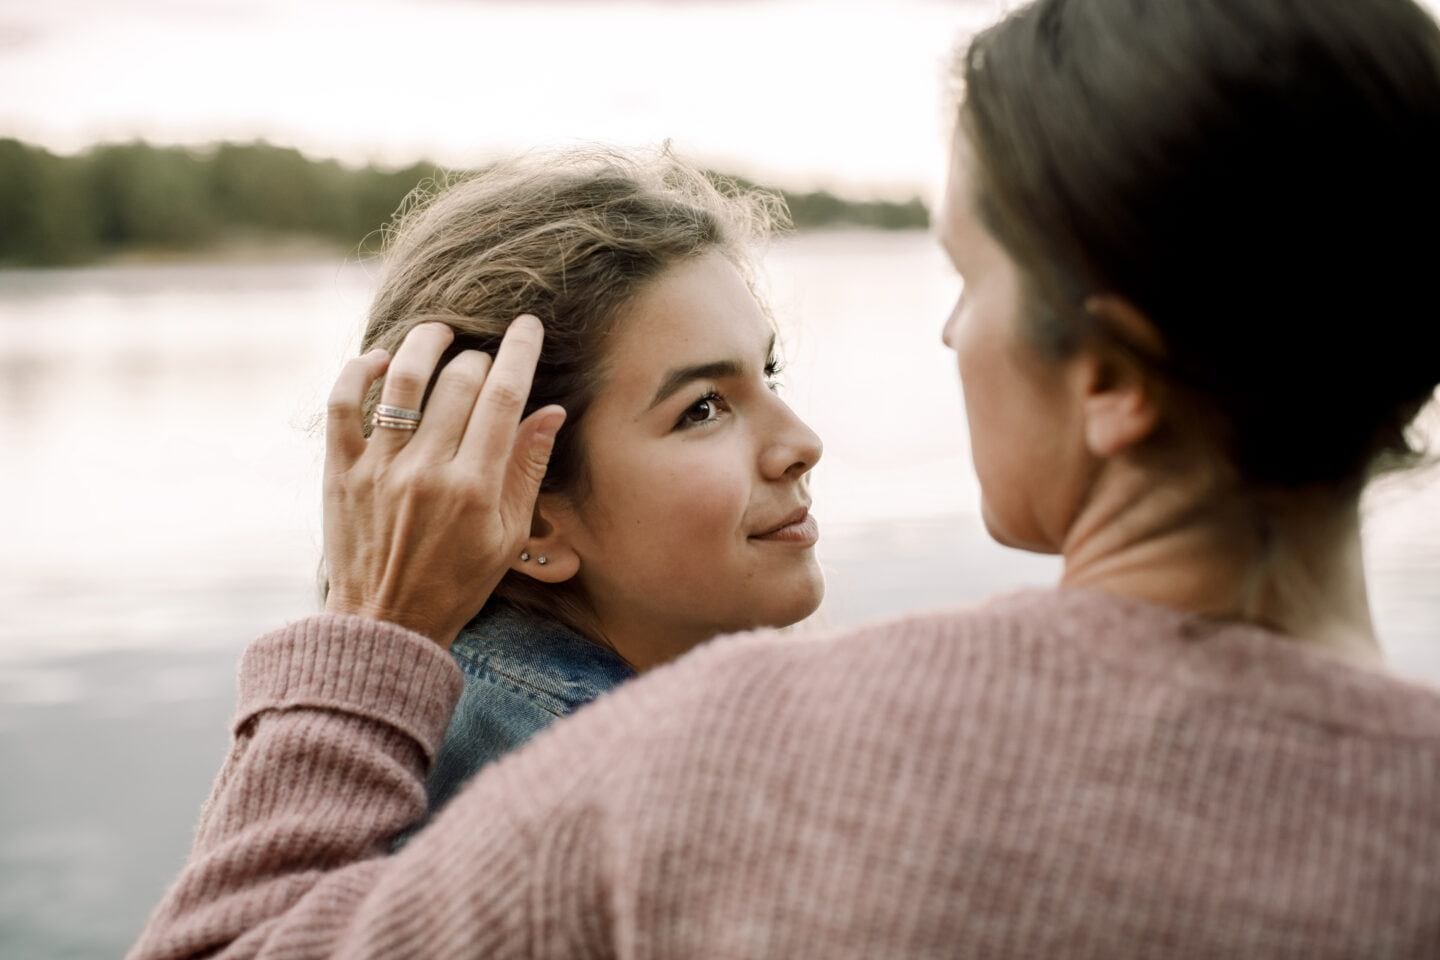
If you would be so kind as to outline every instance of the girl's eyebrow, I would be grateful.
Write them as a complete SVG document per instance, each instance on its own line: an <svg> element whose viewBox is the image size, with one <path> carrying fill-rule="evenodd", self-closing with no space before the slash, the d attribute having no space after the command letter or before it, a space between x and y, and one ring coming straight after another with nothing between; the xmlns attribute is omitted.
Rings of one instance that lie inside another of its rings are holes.
<svg viewBox="0 0 1440 960"><path fill-rule="evenodd" d="M728 359L686 366L673 369L666 374L649 405L647 411L659 405L692 381L706 379L720 379L742 375L744 364L736 360Z"/></svg>
<svg viewBox="0 0 1440 960"><path fill-rule="evenodd" d="M674 368L665 375L647 408L647 412L662 403L688 384L696 380L719 379L742 376L747 366L743 361L732 359L724 359ZM772 335L766 349L767 360L773 354L776 336Z"/></svg>

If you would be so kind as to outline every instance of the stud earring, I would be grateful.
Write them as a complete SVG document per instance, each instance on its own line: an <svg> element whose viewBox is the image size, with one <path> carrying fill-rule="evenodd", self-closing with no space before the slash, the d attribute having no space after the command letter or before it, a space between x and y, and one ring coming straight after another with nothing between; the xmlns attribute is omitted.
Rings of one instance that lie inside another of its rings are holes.
<svg viewBox="0 0 1440 960"><path fill-rule="evenodd" d="M531 559L530 555L527 550L522 552L519 559L523 562L527 562Z"/></svg>
<svg viewBox="0 0 1440 960"><path fill-rule="evenodd" d="M544 555L540 555L537 559L538 564L543 566L547 564L547 559Z"/></svg>

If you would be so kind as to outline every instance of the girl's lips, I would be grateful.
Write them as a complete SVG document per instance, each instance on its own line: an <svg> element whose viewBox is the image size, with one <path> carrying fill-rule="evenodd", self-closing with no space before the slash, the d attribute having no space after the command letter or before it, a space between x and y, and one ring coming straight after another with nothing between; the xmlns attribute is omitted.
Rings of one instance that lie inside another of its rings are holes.
<svg viewBox="0 0 1440 960"><path fill-rule="evenodd" d="M807 511L801 518L765 534L751 537L753 540L811 546L818 541L819 533L818 524L814 517Z"/></svg>

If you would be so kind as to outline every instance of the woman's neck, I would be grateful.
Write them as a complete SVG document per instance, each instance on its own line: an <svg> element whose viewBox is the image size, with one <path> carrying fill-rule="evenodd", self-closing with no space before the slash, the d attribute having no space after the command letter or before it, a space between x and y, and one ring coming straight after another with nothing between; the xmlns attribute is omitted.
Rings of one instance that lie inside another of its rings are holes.
<svg viewBox="0 0 1440 960"><path fill-rule="evenodd" d="M1372 625L1362 563L1358 505L1354 497L1338 501L1333 495L1296 493L1264 499L1247 494L1217 471L1198 470L1160 480L1130 462L1108 463L1061 545L1065 564L1062 584L1101 590L1194 613L1255 623L1358 661L1377 663L1382 658Z"/></svg>

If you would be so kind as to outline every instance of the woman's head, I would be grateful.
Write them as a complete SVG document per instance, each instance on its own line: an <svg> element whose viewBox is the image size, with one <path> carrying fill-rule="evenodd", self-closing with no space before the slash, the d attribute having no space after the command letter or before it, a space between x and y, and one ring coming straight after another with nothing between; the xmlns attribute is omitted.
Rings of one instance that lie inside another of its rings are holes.
<svg viewBox="0 0 1440 960"><path fill-rule="evenodd" d="M527 409L559 403L568 415L550 463L527 552L533 560L517 561L496 595L611 641L637 662L661 660L714 633L754 625L791 623L814 611L824 587L811 550L750 538L760 527L806 503L805 476L821 454L818 441L769 388L774 369L773 326L750 284L751 245L765 236L781 214L773 198L757 193L721 192L702 174L666 154L647 161L610 152L576 151L504 162L416 204L393 231L362 346L395 349L411 327L440 319L457 332L446 359L466 349L494 351L511 319L526 312L543 321L547 337Z"/></svg>
<svg viewBox="0 0 1440 960"><path fill-rule="evenodd" d="M1018 406L1047 411L1083 439L1088 412L1051 396L1046 363L1091 350L1131 360L1153 378L1163 399L1150 426L1132 421L1130 449L1171 446L1193 438L1246 489L1258 493L1325 490L1351 497L1374 471L1412 454L1404 431L1440 381L1440 323L1433 284L1434 226L1440 219L1440 35L1432 18L1409 0L1038 0L1013 14L971 42L956 69L962 86L951 193L942 230L957 259L1001 256L967 281L967 294L1011 303L1019 355L1011 358L1029 386L986 398L980 382L966 387L983 486L989 457L997 489L1017 470L1066 460L1083 473L1085 454L1044 427L1025 430L1005 421ZM946 338L969 348L979 382L994 368L978 361L958 308ZM1018 432L1000 440L986 418Z"/></svg>

